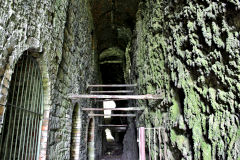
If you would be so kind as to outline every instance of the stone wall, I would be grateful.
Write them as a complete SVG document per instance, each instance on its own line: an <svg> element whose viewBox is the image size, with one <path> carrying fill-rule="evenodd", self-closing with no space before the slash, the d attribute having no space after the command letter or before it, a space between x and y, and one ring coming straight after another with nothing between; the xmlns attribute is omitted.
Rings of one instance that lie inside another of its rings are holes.
<svg viewBox="0 0 240 160"><path fill-rule="evenodd" d="M239 149L240 143L239 111L240 105L240 62L240 42L239 38L240 30L240 2L237 0L215 1L201 0L203 1L181 0L150 0L141 3L137 14L136 37L132 40L127 49L126 55L132 59L128 61L127 66L131 68L130 76L126 77L131 83L138 83L139 86L135 93L142 94L161 94L166 98L158 101L138 101L136 105L145 107L143 114L141 114L138 126L157 127L161 126L165 128L165 133L167 136L167 154L169 159L240 159L240 153Z"/></svg>
<svg viewBox="0 0 240 160"><path fill-rule="evenodd" d="M41 0L31 1L33 0L26 0L14 1L6 0L0 2L0 82L0 129L2 126L6 101L9 84L14 67L20 56L25 52L38 55L41 70L42 68L45 102L49 106L44 115L43 125L45 140L45 144L41 147L48 150L40 153L41 159L70 159L71 128L73 107L72 101L67 96L71 93L86 93L86 83L95 83L96 68L94 57L94 52L92 43L94 35L91 34L93 30L92 17L89 4L87 0L64 0L60 1L56 0L51 1ZM80 107L90 106L90 101L80 101ZM86 127L83 127L82 133L86 131Z"/></svg>

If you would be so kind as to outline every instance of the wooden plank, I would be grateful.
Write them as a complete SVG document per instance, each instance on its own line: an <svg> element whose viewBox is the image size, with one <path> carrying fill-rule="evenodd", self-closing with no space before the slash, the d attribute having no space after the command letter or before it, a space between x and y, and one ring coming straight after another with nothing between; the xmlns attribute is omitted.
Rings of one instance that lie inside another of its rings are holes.
<svg viewBox="0 0 240 160"><path fill-rule="evenodd" d="M133 91L131 90L118 90L114 91L90 91L90 94L101 94L106 93L104 94L109 93L133 93Z"/></svg>
<svg viewBox="0 0 240 160"><path fill-rule="evenodd" d="M85 98L94 99L162 99L164 98L160 95L154 95L150 94L144 95L95 95L83 94L81 95L70 95L69 98L73 100Z"/></svg>
<svg viewBox="0 0 240 160"><path fill-rule="evenodd" d="M97 99L99 100L95 100L95 102L99 102L110 101L125 101L129 99Z"/></svg>
<svg viewBox="0 0 240 160"><path fill-rule="evenodd" d="M88 88L103 87L135 87L138 85L136 84L96 84L94 85L87 85Z"/></svg>
<svg viewBox="0 0 240 160"><path fill-rule="evenodd" d="M118 117L136 117L136 115L134 114L88 114L88 116L95 117L101 117L105 116Z"/></svg>
<svg viewBox="0 0 240 160"><path fill-rule="evenodd" d="M115 131L118 130L126 130L128 128L126 127L112 127L114 128L110 127L108 128L110 129ZM109 127L105 127L107 128Z"/></svg>
<svg viewBox="0 0 240 160"><path fill-rule="evenodd" d="M129 125L123 124L125 125L121 125L109 124L100 124L97 126L102 127L127 127Z"/></svg>
<svg viewBox="0 0 240 160"><path fill-rule="evenodd" d="M121 111L137 111L144 110L138 107L129 107L127 108L82 108L83 111L102 111L106 110Z"/></svg>

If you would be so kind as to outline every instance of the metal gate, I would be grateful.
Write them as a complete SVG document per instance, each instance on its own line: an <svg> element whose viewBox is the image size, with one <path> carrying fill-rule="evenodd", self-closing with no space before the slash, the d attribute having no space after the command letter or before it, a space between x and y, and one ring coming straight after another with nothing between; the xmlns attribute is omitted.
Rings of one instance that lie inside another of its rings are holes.
<svg viewBox="0 0 240 160"><path fill-rule="evenodd" d="M141 127L138 130L139 139L138 137L139 146L139 160L167 160L167 156L166 139L167 138L165 133L164 129L160 127L152 128L147 128Z"/></svg>
<svg viewBox="0 0 240 160"><path fill-rule="evenodd" d="M28 55L23 55L20 59L16 65L10 86L8 98L6 107L6 111L4 121L3 131L0 140L0 159L5 160L13 160L17 159L24 160L30 159L28 160L38 159L40 139L41 128L41 119L43 112L43 92L41 76L39 68L37 63L35 59Z"/></svg>

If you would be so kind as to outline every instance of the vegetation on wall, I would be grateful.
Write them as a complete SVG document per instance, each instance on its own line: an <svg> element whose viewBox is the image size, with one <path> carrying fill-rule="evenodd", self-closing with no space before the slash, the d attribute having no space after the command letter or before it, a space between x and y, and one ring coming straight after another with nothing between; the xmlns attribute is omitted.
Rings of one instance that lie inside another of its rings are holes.
<svg viewBox="0 0 240 160"><path fill-rule="evenodd" d="M138 94L153 93L153 94L160 93L165 95L165 99L159 102L143 101L139 101L138 105L146 107L144 112L140 118L139 125L152 126L162 126L166 129L166 133L169 137L167 141L169 158L179 159L179 156L185 159L236 159L240 158L240 154L239 150L240 142L239 112L240 104L240 49L240 42L239 38L240 30L239 26L240 20L240 4L239 0L215 1L204 0L200 1L180 0L176 1L152 0L145 2L141 2L137 15L136 38L131 41L127 51L132 58L131 75L135 79L131 81L139 83Z"/></svg>

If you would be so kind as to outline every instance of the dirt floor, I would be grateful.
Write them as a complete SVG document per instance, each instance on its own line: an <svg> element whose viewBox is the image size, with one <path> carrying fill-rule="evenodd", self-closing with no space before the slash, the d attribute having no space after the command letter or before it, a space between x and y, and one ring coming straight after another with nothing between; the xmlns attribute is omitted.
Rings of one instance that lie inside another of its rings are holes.
<svg viewBox="0 0 240 160"><path fill-rule="evenodd" d="M114 142L109 142L107 145L107 152L105 154L101 159L102 160L123 160L121 159L122 155L122 145Z"/></svg>

